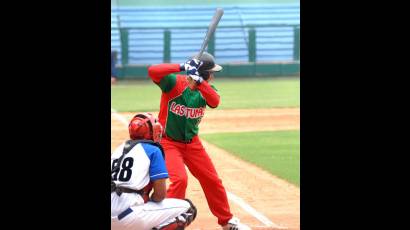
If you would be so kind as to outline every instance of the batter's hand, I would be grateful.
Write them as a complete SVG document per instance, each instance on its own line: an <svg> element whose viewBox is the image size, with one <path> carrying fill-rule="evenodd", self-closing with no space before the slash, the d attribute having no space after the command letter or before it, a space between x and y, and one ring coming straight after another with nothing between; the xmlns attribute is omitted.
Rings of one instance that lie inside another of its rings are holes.
<svg viewBox="0 0 410 230"><path fill-rule="evenodd" d="M203 81L204 80L201 76L197 75L188 75L192 80L196 82L197 85L201 84Z"/></svg>
<svg viewBox="0 0 410 230"><path fill-rule="evenodd" d="M192 60L188 60L184 65L186 71L188 71L190 69L194 68L199 69L203 63L203 62L197 59L190 59Z"/></svg>
<svg viewBox="0 0 410 230"><path fill-rule="evenodd" d="M188 76L190 78L197 84L198 84L202 83L203 79L200 75L198 71L198 70L203 63L203 62L197 59L191 59L184 64L185 69Z"/></svg>
<svg viewBox="0 0 410 230"><path fill-rule="evenodd" d="M199 75L198 70L199 68L202 64L202 62L197 59L193 59L188 61L184 64L185 70L187 73L187 75Z"/></svg>

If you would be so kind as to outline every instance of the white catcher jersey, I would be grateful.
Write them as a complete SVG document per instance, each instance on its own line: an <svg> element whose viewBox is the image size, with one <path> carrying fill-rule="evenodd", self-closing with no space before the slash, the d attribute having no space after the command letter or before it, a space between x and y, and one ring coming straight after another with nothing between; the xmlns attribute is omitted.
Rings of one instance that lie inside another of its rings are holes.
<svg viewBox="0 0 410 230"><path fill-rule="evenodd" d="M161 151L158 147L148 143L137 143L123 158L121 164L118 170L112 172L112 176L113 180L117 186L124 187L136 190L140 190L147 186L149 182L159 179L168 178L168 174ZM134 193L135 194L124 193L119 197L114 193L112 193L112 215L117 214L122 210L127 208L131 205L137 204L143 204L143 199L138 194ZM111 156L111 170L118 164L119 159L122 155L125 142L115 150Z"/></svg>
<svg viewBox="0 0 410 230"><path fill-rule="evenodd" d="M123 158L120 168L115 172L113 172L112 177L117 186L125 187L136 190L141 190L151 181L164 178L168 178L168 173L166 169L165 162L161 152L159 148L148 143L139 143L132 148ZM111 156L111 168L113 169L118 163L118 158L121 157L125 143L123 143L117 148Z"/></svg>

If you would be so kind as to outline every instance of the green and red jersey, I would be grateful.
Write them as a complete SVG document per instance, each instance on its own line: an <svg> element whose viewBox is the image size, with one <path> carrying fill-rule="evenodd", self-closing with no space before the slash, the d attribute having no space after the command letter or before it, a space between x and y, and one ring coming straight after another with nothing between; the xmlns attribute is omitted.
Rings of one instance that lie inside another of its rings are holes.
<svg viewBox="0 0 410 230"><path fill-rule="evenodd" d="M215 88L204 81L195 89L191 89L186 75L175 74L181 72L180 65L178 64L160 64L151 66L148 69L148 73L153 82L159 86L162 92L160 105L159 120L165 131L165 135L175 140L186 141L191 139L198 134L198 126L204 114L207 105L212 108L216 108L219 104L220 98Z"/></svg>

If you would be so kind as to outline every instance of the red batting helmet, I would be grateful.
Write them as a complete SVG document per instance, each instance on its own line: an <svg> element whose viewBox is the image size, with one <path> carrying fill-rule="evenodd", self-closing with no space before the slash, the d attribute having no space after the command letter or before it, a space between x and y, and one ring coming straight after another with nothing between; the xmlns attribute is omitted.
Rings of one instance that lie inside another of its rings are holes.
<svg viewBox="0 0 410 230"><path fill-rule="evenodd" d="M128 127L129 129L129 134L131 139L136 140L140 139L151 140L155 142L160 142L162 135L163 130L162 126L154 116L150 113L142 113L135 115L131 121L130 122Z"/></svg>

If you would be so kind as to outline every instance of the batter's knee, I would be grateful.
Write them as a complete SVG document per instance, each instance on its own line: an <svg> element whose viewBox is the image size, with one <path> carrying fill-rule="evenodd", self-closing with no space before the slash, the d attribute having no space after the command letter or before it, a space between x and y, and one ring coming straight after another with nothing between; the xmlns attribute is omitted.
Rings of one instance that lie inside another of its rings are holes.
<svg viewBox="0 0 410 230"><path fill-rule="evenodd" d="M211 185L217 187L222 186L222 181L217 174L208 174L201 177L197 177L201 184L203 183L209 185Z"/></svg>
<svg viewBox="0 0 410 230"><path fill-rule="evenodd" d="M175 187L176 186L181 189L186 189L188 184L188 179L187 175L182 175L184 176L179 176L174 178L172 182L172 185L173 183Z"/></svg>

